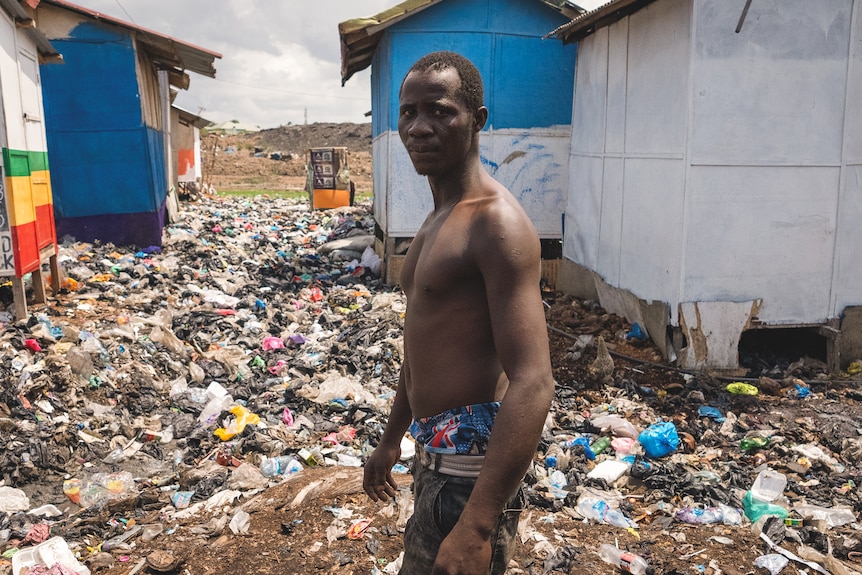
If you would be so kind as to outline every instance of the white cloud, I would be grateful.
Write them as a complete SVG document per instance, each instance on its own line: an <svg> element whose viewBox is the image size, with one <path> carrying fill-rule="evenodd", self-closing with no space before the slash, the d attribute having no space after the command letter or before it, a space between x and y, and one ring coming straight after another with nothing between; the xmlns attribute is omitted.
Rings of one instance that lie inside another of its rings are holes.
<svg viewBox="0 0 862 575"><path fill-rule="evenodd" d="M340 78L340 48L337 25L343 20L371 16L397 4L399 0L171 0L71 0L77 4L222 54L216 63L216 80L192 74L189 91L180 91L175 104L217 122L234 119L266 128L292 123L312 122L366 122L365 112L371 110L369 70L358 73L342 88Z"/></svg>

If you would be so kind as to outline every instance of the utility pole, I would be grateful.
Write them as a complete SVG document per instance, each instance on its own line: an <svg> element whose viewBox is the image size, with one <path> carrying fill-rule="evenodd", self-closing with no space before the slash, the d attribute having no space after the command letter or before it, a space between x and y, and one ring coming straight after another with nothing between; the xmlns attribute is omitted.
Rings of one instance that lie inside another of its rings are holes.
<svg viewBox="0 0 862 575"><path fill-rule="evenodd" d="M307 125L308 123L307 108L308 107L304 108L304 124Z"/></svg>

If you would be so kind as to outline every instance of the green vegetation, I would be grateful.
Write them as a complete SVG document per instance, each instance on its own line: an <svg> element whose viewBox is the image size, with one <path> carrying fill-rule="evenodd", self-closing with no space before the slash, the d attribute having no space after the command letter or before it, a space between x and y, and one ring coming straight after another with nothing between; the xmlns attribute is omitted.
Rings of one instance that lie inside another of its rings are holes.
<svg viewBox="0 0 862 575"><path fill-rule="evenodd" d="M304 190L274 190L252 189L237 189L233 190L218 190L216 195L229 196L253 197L263 195L276 198L307 199L309 194Z"/></svg>
<svg viewBox="0 0 862 575"><path fill-rule="evenodd" d="M308 192L304 190L279 190L237 189L235 190L218 190L216 195L229 196L254 197L263 195L275 198L300 199L308 200ZM354 203L358 203L372 200L373 195L371 191L356 191L354 198Z"/></svg>

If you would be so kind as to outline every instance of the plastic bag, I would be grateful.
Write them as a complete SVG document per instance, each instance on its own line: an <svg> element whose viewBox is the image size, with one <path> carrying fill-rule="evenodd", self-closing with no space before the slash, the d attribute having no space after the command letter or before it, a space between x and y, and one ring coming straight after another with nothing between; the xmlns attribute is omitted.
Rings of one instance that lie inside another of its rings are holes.
<svg viewBox="0 0 862 575"><path fill-rule="evenodd" d="M570 449L576 446L583 446L584 453L585 457L589 460L596 460L596 455L590 447L590 441L588 437L579 437L574 439L566 441L563 445L564 448Z"/></svg>
<svg viewBox="0 0 862 575"><path fill-rule="evenodd" d="M152 342L162 345L169 350L174 353L182 356L186 355L185 345L169 328L163 328L159 326L155 326L150 332L149 337Z"/></svg>
<svg viewBox="0 0 862 575"><path fill-rule="evenodd" d="M75 478L64 481L63 490L67 497L73 502L85 507L91 507L109 499L120 497L137 492L132 474L128 472L107 473L96 473L85 481Z"/></svg>
<svg viewBox="0 0 862 575"><path fill-rule="evenodd" d="M72 346L66 353L66 358L73 373L74 373L84 378L89 378L94 372L94 366L90 354L78 347Z"/></svg>
<svg viewBox="0 0 862 575"><path fill-rule="evenodd" d="M243 535L248 534L250 519L250 514L242 509L238 510L230 521L229 526L232 532L237 535Z"/></svg>
<svg viewBox="0 0 862 575"><path fill-rule="evenodd" d="M740 395L749 395L754 396L758 395L759 391L757 387L746 383L740 382L734 382L726 385L726 390L730 393Z"/></svg>
<svg viewBox="0 0 862 575"><path fill-rule="evenodd" d="M753 524L762 517L768 515L774 515L779 517L783 520L789 515L788 510L780 506L758 499L752 495L751 491L748 491L743 498L743 508L746 516Z"/></svg>
<svg viewBox="0 0 862 575"><path fill-rule="evenodd" d="M268 481L257 467L247 463L243 463L233 470L227 482L227 486L233 489L261 489L267 487Z"/></svg>
<svg viewBox="0 0 862 575"><path fill-rule="evenodd" d="M380 273L382 261L373 248L369 245L364 251L361 258L360 264L364 268L372 272L377 277Z"/></svg>
<svg viewBox="0 0 862 575"><path fill-rule="evenodd" d="M710 406L701 406L698 411L698 415L701 417L706 417L710 418L719 423L722 423L726 421L726 419L722 414L720 410L714 407Z"/></svg>
<svg viewBox="0 0 862 575"><path fill-rule="evenodd" d="M793 506L794 510L805 519L824 520L830 528L841 526L854 522L856 518L853 510L847 507L839 507L827 508L804 503L801 503Z"/></svg>
<svg viewBox="0 0 862 575"><path fill-rule="evenodd" d="M225 427L221 427L215 430L213 433L223 441L227 441L244 431L247 425L256 425L260 423L260 417L253 413L243 406L239 405L235 405L228 410L237 417Z"/></svg>
<svg viewBox="0 0 862 575"><path fill-rule="evenodd" d="M712 507L700 508L691 506L687 506L679 509L675 512L674 517L677 521L690 524L709 524L721 522L723 518L721 509L717 507Z"/></svg>
<svg viewBox="0 0 862 575"><path fill-rule="evenodd" d="M22 511L28 511L30 507L29 499L23 490L18 489L3 485L0 489L0 512L8 513L10 514Z"/></svg>
<svg viewBox="0 0 862 575"><path fill-rule="evenodd" d="M678 448L679 442L679 437L675 425L671 422L660 422L650 426L639 435L638 440L643 447L645 454L649 457L654 459L663 457L673 452Z"/></svg>
<svg viewBox="0 0 862 575"><path fill-rule="evenodd" d="M591 519L595 521L603 521L605 516L609 509L609 506L607 502L598 498L586 496L582 496L578 501L577 506L577 510L580 515L586 519Z"/></svg>
<svg viewBox="0 0 862 575"><path fill-rule="evenodd" d="M757 557L754 561L754 566L767 569L772 575L776 575L790 562L787 558L779 554L768 554Z"/></svg>
<svg viewBox="0 0 862 575"><path fill-rule="evenodd" d="M628 421L616 415L601 415L592 419L590 423L603 431L608 430L616 437L622 437L637 438L638 432L636 428Z"/></svg>

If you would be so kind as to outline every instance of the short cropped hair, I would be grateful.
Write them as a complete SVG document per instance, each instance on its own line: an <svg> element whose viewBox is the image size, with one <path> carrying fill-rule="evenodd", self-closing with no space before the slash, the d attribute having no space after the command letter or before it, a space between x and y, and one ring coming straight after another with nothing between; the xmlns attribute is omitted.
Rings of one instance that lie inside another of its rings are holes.
<svg viewBox="0 0 862 575"><path fill-rule="evenodd" d="M405 77L415 71L425 71L429 70L440 71L449 68L455 69L461 80L461 86L457 95L470 110L474 111L484 105L484 94L483 83L480 73L474 64L462 55L449 51L437 51L426 55L414 63Z"/></svg>

